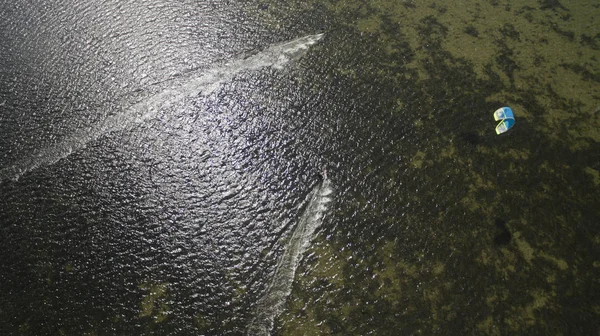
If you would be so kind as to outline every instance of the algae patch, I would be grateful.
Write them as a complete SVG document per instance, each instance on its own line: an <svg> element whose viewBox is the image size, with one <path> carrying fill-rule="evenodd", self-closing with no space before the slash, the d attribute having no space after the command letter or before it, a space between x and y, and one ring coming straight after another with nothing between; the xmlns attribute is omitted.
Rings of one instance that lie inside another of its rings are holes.
<svg viewBox="0 0 600 336"><path fill-rule="evenodd" d="M540 252L539 255L542 258L551 262L557 266L560 270L564 270L568 269L568 264L565 260L558 258L554 257L543 252Z"/></svg>
<svg viewBox="0 0 600 336"><path fill-rule="evenodd" d="M411 160L411 165L415 168L419 169L423 167L423 165L425 157L425 153L421 151L418 151L413 157Z"/></svg>
<svg viewBox="0 0 600 336"><path fill-rule="evenodd" d="M514 235L514 240L516 244L518 250L521 254L521 256L530 264L534 256L535 251L531 246L525 239L521 237L521 233L519 232L515 232Z"/></svg>
<svg viewBox="0 0 600 336"><path fill-rule="evenodd" d="M590 167L586 167L585 170L586 173L590 175L595 186L599 186L600 184L600 172L597 171L599 170L596 170Z"/></svg>
<svg viewBox="0 0 600 336"><path fill-rule="evenodd" d="M165 301L168 295L167 292L168 287L166 283L151 284L145 283L139 286L140 288L148 293L144 296L140 305L140 310L139 317L143 318L146 317L150 317L156 323L162 322L168 318L169 312L169 308Z"/></svg>

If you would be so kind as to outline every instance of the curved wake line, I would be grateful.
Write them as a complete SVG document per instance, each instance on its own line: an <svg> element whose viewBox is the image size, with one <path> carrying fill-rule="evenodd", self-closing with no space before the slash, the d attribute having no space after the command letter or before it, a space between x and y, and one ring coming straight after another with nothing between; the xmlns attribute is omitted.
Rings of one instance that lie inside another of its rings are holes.
<svg viewBox="0 0 600 336"><path fill-rule="evenodd" d="M141 102L135 104L120 113L106 118L103 122L83 130L77 131L59 143L42 149L6 168L0 170L0 184L8 179L17 180L26 173L41 167L51 165L86 147L89 142L96 140L107 133L126 129L137 123L143 122L157 117L160 111L185 98L201 95L208 95L216 90L224 83L230 81L237 75L246 71L256 71L263 68L272 67L276 69L283 69L285 65L301 57L308 49L322 38L323 34L305 36L280 44L273 45L248 57L239 57L228 61L224 64L196 73L195 77L181 85L173 79L169 88L151 96Z"/></svg>
<svg viewBox="0 0 600 336"><path fill-rule="evenodd" d="M290 238L288 243L285 247L284 251L276 266L275 272L264 296L258 301L254 316L247 330L247 336L256 336L269 335L273 328L274 320L283 310L284 305L287 298L290 294L296 270L299 265L303 255L309 246L316 230L322 223L328 205L332 200L333 188L330 180L326 176L322 183L316 186L307 197L308 204Z"/></svg>

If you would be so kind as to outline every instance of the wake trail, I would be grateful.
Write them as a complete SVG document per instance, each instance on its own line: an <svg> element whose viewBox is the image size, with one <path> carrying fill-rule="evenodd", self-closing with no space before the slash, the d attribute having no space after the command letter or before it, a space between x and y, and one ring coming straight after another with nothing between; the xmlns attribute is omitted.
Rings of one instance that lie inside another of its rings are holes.
<svg viewBox="0 0 600 336"><path fill-rule="evenodd" d="M277 69L282 69L289 63L302 57L308 49L322 38L324 34L315 34L302 37L283 43L269 46L263 50L246 57L238 57L210 69L191 73L185 76L193 78L183 83L179 80L168 81L163 85L171 87L151 96L140 102L136 103L115 115L107 117L104 121L93 126L76 131L58 143L41 149L31 155L20 160L10 166L0 170L0 184L8 179L17 180L24 174L41 167L51 165L86 147L86 145L108 133L128 129L134 125L157 117L161 111L177 102L189 97L194 97L200 95L208 95L216 90L224 83L230 81L237 75L243 72L254 71L270 67Z"/></svg>
<svg viewBox="0 0 600 336"><path fill-rule="evenodd" d="M290 294L295 274L304 254L310 245L316 230L322 223L328 204L332 201L333 187L330 180L324 175L324 180L312 190L307 197L308 203L305 210L300 218L296 227L291 235L282 255L277 263L274 275L264 295L257 303L254 316L247 330L247 336L257 336L270 335L273 328L275 318L281 314L287 298Z"/></svg>

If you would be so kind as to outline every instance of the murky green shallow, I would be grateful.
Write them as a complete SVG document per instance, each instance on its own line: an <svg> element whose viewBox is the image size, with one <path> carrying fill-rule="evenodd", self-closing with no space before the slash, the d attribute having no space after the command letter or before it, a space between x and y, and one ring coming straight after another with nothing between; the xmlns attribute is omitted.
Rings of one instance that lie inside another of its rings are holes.
<svg viewBox="0 0 600 336"><path fill-rule="evenodd" d="M384 136L388 140L362 144L370 163L354 167L344 178L361 182L339 195L338 204L298 273L287 311L279 319L276 333L280 335L540 334L549 335L594 334L599 331L600 299L599 223L600 195L600 102L599 65L600 27L594 20L600 12L594 1L478 1L456 2L416 1L316 1L294 5L294 12L322 18L328 36L323 48L341 61L331 71L332 83L345 83L360 92L361 87L377 86L369 108L355 108L372 118L369 133L378 127L383 134L363 135L366 140ZM504 105L512 107L518 120L513 131L504 137L495 135L492 111Z"/></svg>

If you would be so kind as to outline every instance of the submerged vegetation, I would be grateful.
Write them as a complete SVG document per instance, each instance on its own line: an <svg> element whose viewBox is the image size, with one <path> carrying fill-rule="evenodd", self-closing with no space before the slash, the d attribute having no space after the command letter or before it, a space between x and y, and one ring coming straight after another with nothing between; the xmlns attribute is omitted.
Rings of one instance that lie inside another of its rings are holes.
<svg viewBox="0 0 600 336"><path fill-rule="evenodd" d="M283 153L259 147L276 161L287 155L281 176L260 176L278 187L301 192L288 171L296 158L307 171L317 161L326 165L336 192L317 234L295 274L292 291L272 331L278 335L593 334L600 330L600 159L600 109L598 5L592 1L536 0L517 2L498 0L455 2L402 0L307 0L286 2L255 0L240 4L222 3L246 14L233 27L259 22L265 34L254 41L258 46L321 32L325 34L304 56L287 69L262 68L255 73L235 72L252 83L240 89L253 94L238 99L235 84L204 99L219 106L215 111L227 131L247 127L241 151L258 149L245 143L268 129L268 144L280 141L278 132L289 132L293 140ZM7 300L1 316L11 334L57 334L240 335L246 332L254 310L277 269L277 257L285 254L297 217L279 221L276 212L290 212L295 201L264 197L256 201L257 217L240 216L248 229L236 236L234 217L227 213L238 199L222 184L224 198L204 206L194 192L189 205L176 198L171 205L160 194L126 187L139 184L128 163L108 154L107 165L100 159L72 185L62 183L78 175L69 161L61 169L42 169L14 184L7 184L12 227L5 234L7 256L8 270L18 270L4 285ZM517 124L507 135L497 136L492 113L502 105L514 108ZM203 165L193 165L195 152L175 163L192 167L184 179L168 180L176 187L197 183L192 176L203 171ZM229 125L227 110L259 109L238 125ZM267 230L256 237L280 236L256 252L251 235ZM245 28L219 37L239 42L255 31ZM113 213L120 193L127 194L121 206L133 210L120 217ZM282 127L281 120L308 117L298 127ZM253 180L242 186L250 192L269 193L271 188L256 189ZM217 207L191 217L186 207ZM86 183L89 176L103 177L105 187ZM263 170L262 154L247 160ZM58 243L45 239L46 233L60 232ZM269 109L279 110L274 121L263 117ZM285 296L292 272L279 272L285 280ZM209 13L219 22L220 5ZM257 84L269 78L272 91ZM257 218L273 227L253 226ZM266 130L255 125L267 121L273 125ZM232 175L244 175L245 162ZM107 174L90 174L96 168Z"/></svg>
<svg viewBox="0 0 600 336"><path fill-rule="evenodd" d="M347 189L299 274L286 311L278 321L278 335L333 335L465 333L506 334L525 331L547 334L593 333L598 330L600 294L598 257L600 240L598 227L600 196L598 187L600 142L600 84L594 74L598 72L598 27L593 21L600 8L592 2L551 1L446 3L377 0L373 1L316 1L296 7L297 12L321 14L328 33L320 53L337 56L327 62L331 85L341 85L356 95L336 92L354 106L340 115L360 114L369 131L350 131L358 139L327 158L333 162L351 154L360 162L352 174L339 168L337 177ZM514 131L506 136L495 136L492 112L505 104L514 108L518 120ZM376 141L370 132L382 132ZM360 94L367 87L371 97Z"/></svg>

